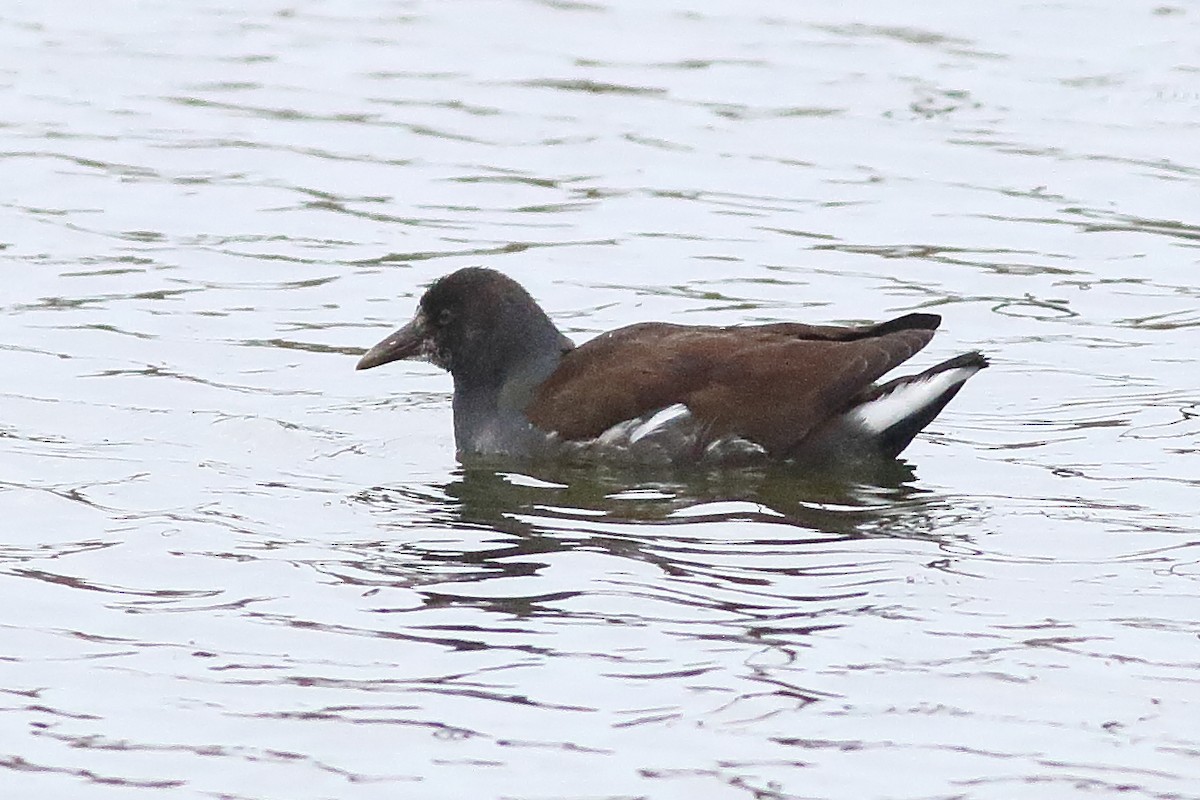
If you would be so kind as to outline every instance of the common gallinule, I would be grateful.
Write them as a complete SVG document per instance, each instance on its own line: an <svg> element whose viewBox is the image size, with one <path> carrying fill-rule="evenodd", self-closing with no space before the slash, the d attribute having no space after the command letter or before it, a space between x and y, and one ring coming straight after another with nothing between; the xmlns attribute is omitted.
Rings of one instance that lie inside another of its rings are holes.
<svg viewBox="0 0 1200 800"><path fill-rule="evenodd" d="M668 463L782 460L837 462L896 457L975 373L989 364L979 352L964 353L921 372L876 385L875 381L926 346L941 320L936 314L912 313L875 325L844 327L788 323L719 327L650 322L631 325L601 335L578 347L562 334L520 283L493 269L463 268L434 282L423 295L412 321L364 353L356 369L367 369L401 359L425 359L450 372L454 384L453 407L455 437L459 458L488 455L528 458L563 456Z"/></svg>

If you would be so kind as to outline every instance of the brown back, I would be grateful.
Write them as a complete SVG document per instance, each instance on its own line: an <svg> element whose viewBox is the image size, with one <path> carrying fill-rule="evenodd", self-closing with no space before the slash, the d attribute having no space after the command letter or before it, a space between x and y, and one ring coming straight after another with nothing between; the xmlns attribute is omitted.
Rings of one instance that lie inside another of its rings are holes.
<svg viewBox="0 0 1200 800"><path fill-rule="evenodd" d="M535 425L569 440L591 439L618 423L676 403L684 403L697 418L707 423L710 438L733 434L755 440L774 455L785 454L826 421L850 406L855 398L886 373L928 344L940 320L936 315L912 314L878 325L859 327L810 326L790 323L726 328L647 323L630 326L607 333L564 355L559 366L538 391L525 413Z"/></svg>

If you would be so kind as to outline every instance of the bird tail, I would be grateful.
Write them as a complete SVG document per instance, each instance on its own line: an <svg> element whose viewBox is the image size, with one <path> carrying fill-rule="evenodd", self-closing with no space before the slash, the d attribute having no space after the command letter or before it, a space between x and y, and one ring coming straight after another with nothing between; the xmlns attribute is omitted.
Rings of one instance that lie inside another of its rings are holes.
<svg viewBox="0 0 1200 800"><path fill-rule="evenodd" d="M990 363L980 352L970 352L952 358L915 375L904 376L873 388L847 412L847 416L859 424L877 444L882 454L888 457L896 457L923 428L927 426L956 394L967 380Z"/></svg>

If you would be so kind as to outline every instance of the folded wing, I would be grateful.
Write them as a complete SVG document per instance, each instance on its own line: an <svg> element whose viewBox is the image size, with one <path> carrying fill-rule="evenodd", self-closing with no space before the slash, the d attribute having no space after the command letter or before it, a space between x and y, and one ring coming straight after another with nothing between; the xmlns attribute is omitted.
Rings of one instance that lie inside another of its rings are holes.
<svg viewBox="0 0 1200 800"><path fill-rule="evenodd" d="M601 336L566 354L556 371L541 386L525 413L535 425L569 440L591 440L617 424L681 403L705 426L708 439L739 436L762 445L771 455L786 455L823 424L850 408L880 377L912 356L929 342L941 319L933 314L912 314L877 325L858 327L813 326L789 323L727 328L647 323L622 328Z"/></svg>

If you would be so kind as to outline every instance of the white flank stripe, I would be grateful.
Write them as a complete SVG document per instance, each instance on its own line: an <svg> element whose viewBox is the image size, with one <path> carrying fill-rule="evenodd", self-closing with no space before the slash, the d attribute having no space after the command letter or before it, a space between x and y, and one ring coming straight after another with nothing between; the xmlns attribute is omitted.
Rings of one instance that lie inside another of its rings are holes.
<svg viewBox="0 0 1200 800"><path fill-rule="evenodd" d="M724 460L756 458L766 455L766 450L760 445L747 439L736 437L727 437L711 441L704 450L704 458L719 461Z"/></svg>
<svg viewBox="0 0 1200 800"><path fill-rule="evenodd" d="M923 379L903 384L887 394L857 407L847 414L873 433L880 433L935 401L946 391L962 383L979 371L979 367L972 366L949 369Z"/></svg>
<svg viewBox="0 0 1200 800"><path fill-rule="evenodd" d="M604 446L621 445L627 443L629 434L638 423L638 419L626 420L615 425L604 431L594 442Z"/></svg>
<svg viewBox="0 0 1200 800"><path fill-rule="evenodd" d="M655 413L631 433L629 440L631 445L684 415L691 415L686 405L679 403L664 408Z"/></svg>

